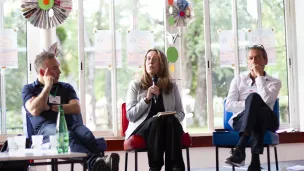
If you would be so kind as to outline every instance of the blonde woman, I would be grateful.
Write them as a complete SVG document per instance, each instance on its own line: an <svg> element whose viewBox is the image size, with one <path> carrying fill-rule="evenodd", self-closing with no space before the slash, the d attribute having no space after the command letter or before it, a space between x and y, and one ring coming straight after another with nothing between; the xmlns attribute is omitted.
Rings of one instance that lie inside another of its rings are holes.
<svg viewBox="0 0 304 171"><path fill-rule="evenodd" d="M129 125L125 135L127 139L132 135L140 135L145 139L148 153L149 165L151 171L160 171L164 164L163 157L164 153L166 153L165 164L165 170L168 171L174 170L179 171L184 171L185 168L182 156L182 150L181 137L184 132L180 123L184 118L184 112L178 88L175 82L171 79L169 71L167 58L163 52L157 49L149 49L145 55L144 68L143 74L139 80L134 80L130 82L126 100L127 110L127 117L129 121ZM166 111L175 111L177 114L157 117L153 117L159 112L163 112Z"/></svg>

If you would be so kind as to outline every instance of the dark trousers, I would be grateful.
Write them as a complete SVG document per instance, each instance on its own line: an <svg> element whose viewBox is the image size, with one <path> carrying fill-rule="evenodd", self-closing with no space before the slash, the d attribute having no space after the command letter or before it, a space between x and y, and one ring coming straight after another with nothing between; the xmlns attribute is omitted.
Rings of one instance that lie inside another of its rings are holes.
<svg viewBox="0 0 304 171"><path fill-rule="evenodd" d="M234 130L239 131L241 135L244 131L245 132L252 137L252 142L251 149L252 153L257 154L263 154L264 142L264 135L267 130L274 132L278 129L279 125L278 117L276 115L263 100L258 93L251 93L247 98L245 101L245 110L238 115L238 116L233 119L234 120L233 125Z"/></svg>
<svg viewBox="0 0 304 171"><path fill-rule="evenodd" d="M149 162L149 167L156 170L160 170L164 164L163 156L165 152L165 170L170 171L174 168L180 168L181 170L185 170L185 166L183 160L182 154L182 150L181 137L184 132L181 125L175 116L162 116L160 117L153 117L146 120L134 130L132 134L140 135L144 138L146 142Z"/></svg>
<svg viewBox="0 0 304 171"><path fill-rule="evenodd" d="M87 161L87 165L89 169L90 170L91 170L95 161L97 157L101 157L101 152L96 143L95 137L92 133L87 127L82 124L75 124L67 129L69 129L69 141L70 151L73 152L79 152L86 153L88 154ZM43 143L49 142L49 136L51 135L55 135L56 133L56 123L46 123L42 125L38 131L38 135L43 135Z"/></svg>

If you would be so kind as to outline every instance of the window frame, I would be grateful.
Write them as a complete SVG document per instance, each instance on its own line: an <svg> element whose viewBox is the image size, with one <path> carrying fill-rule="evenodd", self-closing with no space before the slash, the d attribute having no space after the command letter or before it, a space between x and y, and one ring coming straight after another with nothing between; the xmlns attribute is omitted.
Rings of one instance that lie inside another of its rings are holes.
<svg viewBox="0 0 304 171"><path fill-rule="evenodd" d="M290 124L281 124L281 128L288 128L292 127L298 129L300 128L300 122L299 105L297 63L297 58L295 25L295 2L291 1L284 1L285 15L286 48L287 54L286 58L288 65L287 69L288 75L288 81ZM210 21L210 17L209 0L204 0L204 11L205 47L206 70L207 78L206 76L207 84L207 106L208 116L207 114L209 132L205 133L199 133L194 135L209 135L214 130L213 113L212 82L211 67L213 66L207 64L211 61ZM86 123L85 87L84 42L84 35L83 33L84 29L83 0L78 0L78 38L79 72L80 84L79 95L81 103L83 122ZM34 69L33 63L36 54L40 52L36 45L44 42L41 41L46 39L47 34L39 29L34 27L30 24L27 23L27 39L28 83L32 83L36 79L37 75ZM116 74L116 67L111 67L112 75L111 82L114 88L112 92L112 99L113 127L111 131L93 131L95 136L105 136L111 138L121 138L119 126L119 116L117 108L117 90L116 83L117 79ZM112 43L112 47L115 47L115 18L114 13L115 9L115 5L113 1L111 1L111 19ZM112 66L116 66L115 48L112 48ZM7 135L0 135L0 142L4 141ZM237 15L233 15L233 22L237 22ZM258 17L261 17L261 9L258 8ZM232 0L233 6L236 5L236 0ZM232 13L236 13L236 9L234 6ZM261 0L256 0L259 5L261 5ZM167 40L165 40L165 47L168 46ZM133 21L133 25L136 26L136 21ZM51 32L52 37L54 37L55 33ZM237 28L233 27L235 33ZM236 37L236 43L238 43L238 39ZM184 47L182 42L180 47ZM173 76L179 78L180 75ZM165 25L166 30L164 32L169 28ZM134 3L138 3L138 1L134 1ZM180 48L179 52L183 52ZM180 73L180 70L175 73Z"/></svg>

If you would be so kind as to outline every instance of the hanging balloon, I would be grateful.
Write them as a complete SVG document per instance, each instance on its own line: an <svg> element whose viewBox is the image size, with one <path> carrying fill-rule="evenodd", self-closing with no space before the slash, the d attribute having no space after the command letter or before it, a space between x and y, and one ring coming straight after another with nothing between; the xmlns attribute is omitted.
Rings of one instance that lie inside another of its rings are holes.
<svg viewBox="0 0 304 171"><path fill-rule="evenodd" d="M174 63L173 65L171 62L169 69L171 73L174 73L175 69Z"/></svg>
<svg viewBox="0 0 304 171"><path fill-rule="evenodd" d="M171 16L169 16L168 21L169 25L172 26L174 25L175 21L175 19Z"/></svg>
<svg viewBox="0 0 304 171"><path fill-rule="evenodd" d="M22 7L23 16L32 24L36 27L47 29L55 27L59 25L64 22L64 21L68 16L72 9L72 0L22 0L21 9Z"/></svg>
<svg viewBox="0 0 304 171"><path fill-rule="evenodd" d="M173 5L173 1L175 0L168 0L168 4L171 5Z"/></svg>
<svg viewBox="0 0 304 171"><path fill-rule="evenodd" d="M167 50L167 55L168 61L173 63L177 61L178 57L178 52L176 48L174 47L169 47Z"/></svg>

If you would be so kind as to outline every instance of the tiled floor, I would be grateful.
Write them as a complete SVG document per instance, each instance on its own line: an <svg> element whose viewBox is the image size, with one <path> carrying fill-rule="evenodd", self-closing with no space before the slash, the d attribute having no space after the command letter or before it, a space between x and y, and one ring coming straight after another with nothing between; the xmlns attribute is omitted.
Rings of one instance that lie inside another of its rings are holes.
<svg viewBox="0 0 304 171"><path fill-rule="evenodd" d="M287 168L293 166L297 165L301 165L304 166L304 160L300 160L302 161L295 161L279 162L279 171L287 171ZM196 169L191 169L191 171L215 171L215 168L206 168L202 169L198 168ZM222 171L232 171L231 167L227 165L222 165L219 170ZM245 167L237 168L234 170L239 171L246 171L248 166L247 164ZM268 170L267 163L262 163L263 171L267 171ZM275 163L271 163L271 171L276 171Z"/></svg>

